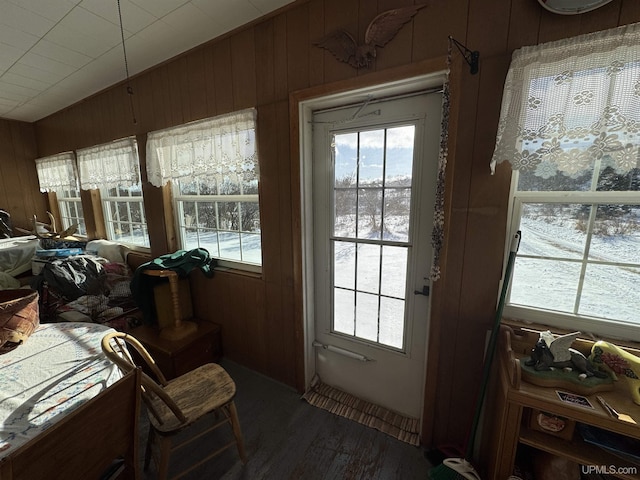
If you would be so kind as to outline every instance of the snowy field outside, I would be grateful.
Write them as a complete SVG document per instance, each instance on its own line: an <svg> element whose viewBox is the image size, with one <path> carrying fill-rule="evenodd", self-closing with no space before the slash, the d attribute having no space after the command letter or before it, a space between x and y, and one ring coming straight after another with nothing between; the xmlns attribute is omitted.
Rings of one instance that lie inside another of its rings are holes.
<svg viewBox="0 0 640 480"><path fill-rule="evenodd" d="M565 212L556 216L538 215L541 206L535 204L525 211L521 223L522 239L513 275L510 303L519 305L536 307L573 314L578 294L581 263L587 240L587 235L580 226L578 214ZM610 263L614 265L587 264L582 290L579 296L578 314L640 324L640 226L640 207L632 206L627 213L616 220L623 223L623 228L615 227L606 228L605 221L598 229L598 220L589 247L589 260ZM534 258L520 258L527 255Z"/></svg>

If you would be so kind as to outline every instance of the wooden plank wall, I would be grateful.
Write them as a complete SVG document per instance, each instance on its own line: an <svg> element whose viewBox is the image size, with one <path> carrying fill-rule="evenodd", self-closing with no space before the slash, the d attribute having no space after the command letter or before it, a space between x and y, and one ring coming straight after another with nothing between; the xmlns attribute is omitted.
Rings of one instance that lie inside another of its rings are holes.
<svg viewBox="0 0 640 480"><path fill-rule="evenodd" d="M446 55L449 34L480 54L480 73L472 76L462 67L453 81L461 108L455 113L456 142L448 163L447 241L443 255L443 276L434 288L423 439L427 445L465 441L473 411L480 372L484 334L492 324L502 266L510 170L502 165L495 176L490 176L488 164L492 153L504 79L512 51L519 47L640 21L640 3L636 0L615 0L597 11L577 16L552 15L532 0L433 0L379 53L371 69L355 70L312 43L337 28L344 28L362 39L368 23L380 12L426 0L300 0L292 6L132 78L134 108L137 124L133 125L125 86L119 85L35 123L37 154L48 155L136 134L142 139L149 131L257 105L261 177L261 203L264 267L261 278L219 273L212 279L195 276L196 313L222 325L226 356L296 388L301 388L301 314L294 299L302 293L299 278L299 221L291 214L301 210L295 189L298 158L292 158L290 144L289 94L322 85L329 93L337 82L356 79ZM19 190L3 179L20 175L33 178L30 161L36 148L28 140L20 158L7 153L3 140L0 170L4 183L0 201L10 201L23 218L42 202L36 188ZM165 253L168 245L161 191L146 184L145 191L153 254ZM7 127L2 123L0 133L5 139Z"/></svg>
<svg viewBox="0 0 640 480"><path fill-rule="evenodd" d="M35 166L33 160L36 156L35 130L33 125L28 123L0 119L0 209L10 212L12 226L30 230L33 228L33 215L37 216L38 220L49 223L46 214L46 196L40 193ZM21 234L14 230L14 234Z"/></svg>

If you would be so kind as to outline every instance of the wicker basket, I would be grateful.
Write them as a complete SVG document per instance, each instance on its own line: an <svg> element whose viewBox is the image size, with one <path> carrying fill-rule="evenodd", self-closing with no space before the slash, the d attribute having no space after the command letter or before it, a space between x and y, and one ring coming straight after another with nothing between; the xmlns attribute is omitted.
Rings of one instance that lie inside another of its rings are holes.
<svg viewBox="0 0 640 480"><path fill-rule="evenodd" d="M14 349L27 340L28 338L39 325L39 306L38 301L39 297L36 291L29 289L9 289L7 290L0 290L0 354L6 353Z"/></svg>

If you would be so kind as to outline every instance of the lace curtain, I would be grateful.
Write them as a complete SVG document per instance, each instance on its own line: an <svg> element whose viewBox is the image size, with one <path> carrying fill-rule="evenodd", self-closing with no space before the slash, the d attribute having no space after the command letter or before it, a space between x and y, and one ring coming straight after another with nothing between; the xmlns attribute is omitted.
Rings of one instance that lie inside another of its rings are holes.
<svg viewBox="0 0 640 480"><path fill-rule="evenodd" d="M75 166L75 160L73 152L66 152L51 156L40 158L35 160L37 173L41 192L53 192L66 189L71 190L77 189L77 176Z"/></svg>
<svg viewBox="0 0 640 480"><path fill-rule="evenodd" d="M256 181L258 177L258 164L255 137L256 109L248 109L241 111L195 122L176 127L149 133L147 140L147 171L149 180L155 187L163 186L170 180L180 180L185 182L202 181L209 182L214 185L221 185L226 182L236 185L246 185Z"/></svg>
<svg viewBox="0 0 640 480"><path fill-rule="evenodd" d="M505 84L496 145L491 165L492 173L497 163L509 160L514 170L526 170L541 178L549 178L559 173L575 178L592 169L596 161L602 162L602 167L610 166L621 175L640 166L640 23L609 30L535 46L524 47L514 52Z"/></svg>
<svg viewBox="0 0 640 480"><path fill-rule="evenodd" d="M103 188L109 189L121 187L129 187L140 183L140 176L137 143L134 136L85 149L76 150L81 188L85 190Z"/></svg>

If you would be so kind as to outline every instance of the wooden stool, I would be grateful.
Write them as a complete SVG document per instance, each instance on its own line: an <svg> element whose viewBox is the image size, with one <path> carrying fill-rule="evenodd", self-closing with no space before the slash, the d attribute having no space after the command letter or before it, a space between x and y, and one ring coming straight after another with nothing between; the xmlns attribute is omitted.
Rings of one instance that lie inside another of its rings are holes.
<svg viewBox="0 0 640 480"><path fill-rule="evenodd" d="M184 311L180 305L179 278L176 272L172 270L149 270L142 272L146 275L163 278L167 278L169 282L172 306L173 318L173 324L162 326L161 324L160 337L169 340L180 340L196 332L198 328L197 322L183 320Z"/></svg>

